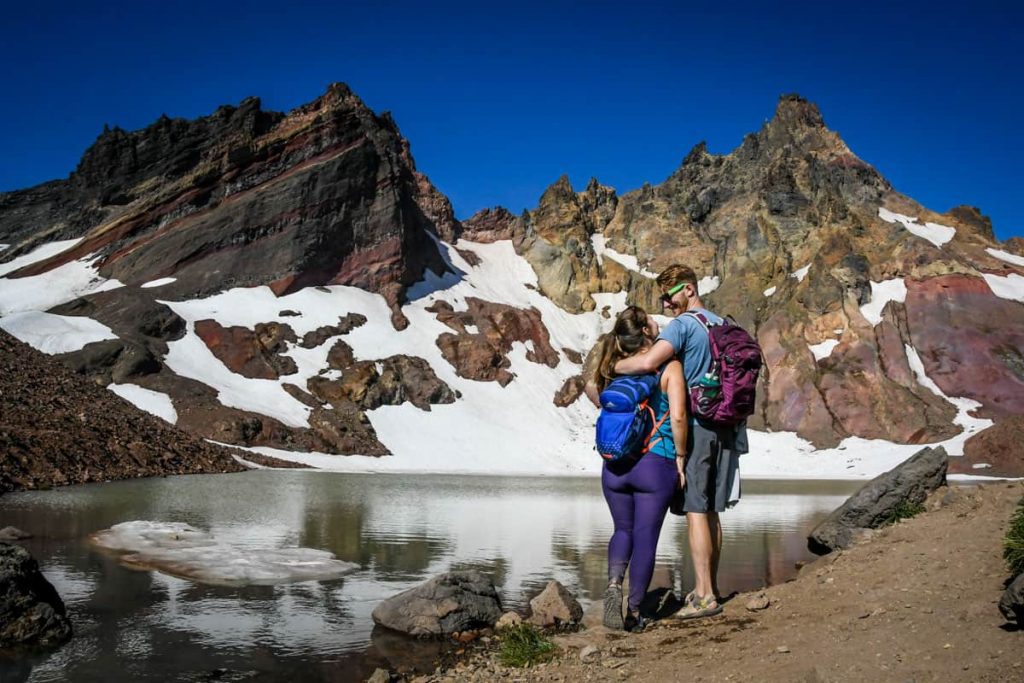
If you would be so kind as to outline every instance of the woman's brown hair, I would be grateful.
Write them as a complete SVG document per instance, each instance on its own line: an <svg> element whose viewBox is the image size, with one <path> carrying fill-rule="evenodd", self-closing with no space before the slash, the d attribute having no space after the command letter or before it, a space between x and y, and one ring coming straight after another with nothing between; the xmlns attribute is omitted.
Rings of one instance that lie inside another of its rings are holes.
<svg viewBox="0 0 1024 683"><path fill-rule="evenodd" d="M615 376L614 367L617 362L638 352L649 339L647 335L648 317L644 310L636 306L629 306L617 316L614 327L600 342L598 361L593 379L594 383L601 392Z"/></svg>

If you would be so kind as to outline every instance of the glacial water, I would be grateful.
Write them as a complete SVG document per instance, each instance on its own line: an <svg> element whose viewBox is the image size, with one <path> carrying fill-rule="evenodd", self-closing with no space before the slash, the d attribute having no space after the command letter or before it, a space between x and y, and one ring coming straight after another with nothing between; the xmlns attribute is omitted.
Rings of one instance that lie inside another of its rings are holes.
<svg viewBox="0 0 1024 683"><path fill-rule="evenodd" d="M521 607L553 577L568 587L587 608L597 605L605 584L605 551L612 524L597 479L513 478L417 475L372 475L295 471L256 471L233 475L181 476L81 486L0 496L0 527L12 525L35 535L24 543L64 599L75 628L75 639L49 655L0 658L0 681L100 681L361 680L375 669L430 671L443 645L417 642L374 628L369 614L380 600L453 568L476 568L491 574L507 609ZM203 584L153 571L129 569L88 542L89 534L132 520L185 523L206 531L244 555L247 549L305 547L330 551L340 560L358 565L355 571L339 579L236 587ZM859 485L855 482L787 481L744 481L742 503L723 515L725 539L720 582L723 591L746 590L786 580L795 573L794 564L810 557L804 545L807 532ZM688 590L692 583L683 521L669 515L659 548L654 585Z"/></svg>

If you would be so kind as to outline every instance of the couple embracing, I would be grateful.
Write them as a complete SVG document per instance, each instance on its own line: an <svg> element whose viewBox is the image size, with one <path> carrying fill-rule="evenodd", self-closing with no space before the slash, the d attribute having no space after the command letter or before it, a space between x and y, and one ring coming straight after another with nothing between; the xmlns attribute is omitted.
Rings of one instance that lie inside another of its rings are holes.
<svg viewBox="0 0 1024 683"><path fill-rule="evenodd" d="M596 369L587 386L587 396L600 407L599 394L618 376L654 375L647 405L651 408L653 425L638 456L604 463L602 486L615 526L608 548L608 585L604 600L604 625L613 629L642 630L652 617L639 610L652 578L658 539L670 503L674 512L686 514L689 543L696 583L674 618L689 619L714 615L723 611L717 580L723 537L719 514L738 500L738 455L747 451L745 423L724 424L692 414L704 409L702 394L690 391L713 376L716 388L718 367L713 367L712 330L726 322L705 308L699 296L695 271L684 265L671 265L656 278L665 310L676 316L662 330L644 310L633 305L621 313L599 349ZM622 611L623 579L629 569L629 591L625 619Z"/></svg>

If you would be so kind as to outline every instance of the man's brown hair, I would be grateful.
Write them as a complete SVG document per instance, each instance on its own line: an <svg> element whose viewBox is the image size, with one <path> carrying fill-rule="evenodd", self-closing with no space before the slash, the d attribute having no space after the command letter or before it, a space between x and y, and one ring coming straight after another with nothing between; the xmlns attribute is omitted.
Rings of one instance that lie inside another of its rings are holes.
<svg viewBox="0 0 1024 683"><path fill-rule="evenodd" d="M663 290L667 290L681 283L690 283L696 292L697 286L697 280L696 275L692 268L679 264L673 264L666 268L657 276L656 281L657 285Z"/></svg>

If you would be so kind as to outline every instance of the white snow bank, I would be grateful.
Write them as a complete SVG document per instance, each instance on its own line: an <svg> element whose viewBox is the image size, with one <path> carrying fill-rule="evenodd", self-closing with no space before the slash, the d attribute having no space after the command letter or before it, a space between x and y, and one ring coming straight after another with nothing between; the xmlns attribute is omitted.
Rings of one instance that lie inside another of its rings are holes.
<svg viewBox="0 0 1024 683"><path fill-rule="evenodd" d="M330 552L308 548L259 548L236 546L186 524L145 521L130 521L93 534L91 541L103 549L126 553L120 561L133 568L152 569L204 583L227 585L272 584L287 582L334 579L358 569L358 565L338 560Z"/></svg>
<svg viewBox="0 0 1024 683"><path fill-rule="evenodd" d="M882 319L882 311L889 300L902 303L906 300L907 289L903 278L895 278L879 282L870 281L871 291L871 300L859 308L865 319L873 325L879 324Z"/></svg>
<svg viewBox="0 0 1024 683"><path fill-rule="evenodd" d="M90 318L74 316L62 316L39 311L25 311L0 317L0 327L13 336L42 352L50 354L61 354L80 350L89 343L117 338L110 328Z"/></svg>
<svg viewBox="0 0 1024 683"><path fill-rule="evenodd" d="M1020 256L1001 250L991 248L987 248L985 251L994 257L1012 264L1020 266L1024 266L1024 257Z"/></svg>
<svg viewBox="0 0 1024 683"><path fill-rule="evenodd" d="M150 390L134 384L117 384L111 383L107 388L119 396L123 398L142 410L158 417L171 424L176 424L178 417L170 396L164 393Z"/></svg>
<svg viewBox="0 0 1024 683"><path fill-rule="evenodd" d="M23 311L43 311L86 294L118 288L124 285L116 280L108 280L98 275L89 256L63 265L38 275L20 278L0 278L0 317ZM11 264L2 264L1 269ZM38 250L28 256L34 256Z"/></svg>
<svg viewBox="0 0 1024 683"><path fill-rule="evenodd" d="M8 244L0 244L0 251L3 251L9 248L11 246Z"/></svg>
<svg viewBox="0 0 1024 683"><path fill-rule="evenodd" d="M955 228L934 223L927 222L923 225L916 222L916 218L889 211L883 208L879 208L879 217L888 222L901 224L911 233L934 244L936 247L940 247L952 240L956 233Z"/></svg>
<svg viewBox="0 0 1024 683"><path fill-rule="evenodd" d="M765 297L769 297L773 295L777 290L777 286L772 285L774 286L768 287L770 288L765 289L763 293Z"/></svg>
<svg viewBox="0 0 1024 683"><path fill-rule="evenodd" d="M1004 277L985 273L983 276L993 293L998 297L1017 301L1024 302L1024 277L1012 273Z"/></svg>
<svg viewBox="0 0 1024 683"><path fill-rule="evenodd" d="M824 342L808 346L816 360L821 360L830 356L834 348L839 344L839 340L825 340Z"/></svg>
<svg viewBox="0 0 1024 683"><path fill-rule="evenodd" d="M41 245L29 253L16 258L9 262L0 264L0 277L26 266L46 259L56 255L74 246L80 242L81 238L59 241Z"/></svg>
<svg viewBox="0 0 1024 683"><path fill-rule="evenodd" d="M155 280L149 281L139 286L142 288L152 288L159 287L175 282L177 278L171 277L166 277Z"/></svg>
<svg viewBox="0 0 1024 683"><path fill-rule="evenodd" d="M790 277L797 278L798 282L802 282L807 275L809 271L811 265L809 262L807 265L797 270L790 274Z"/></svg>

